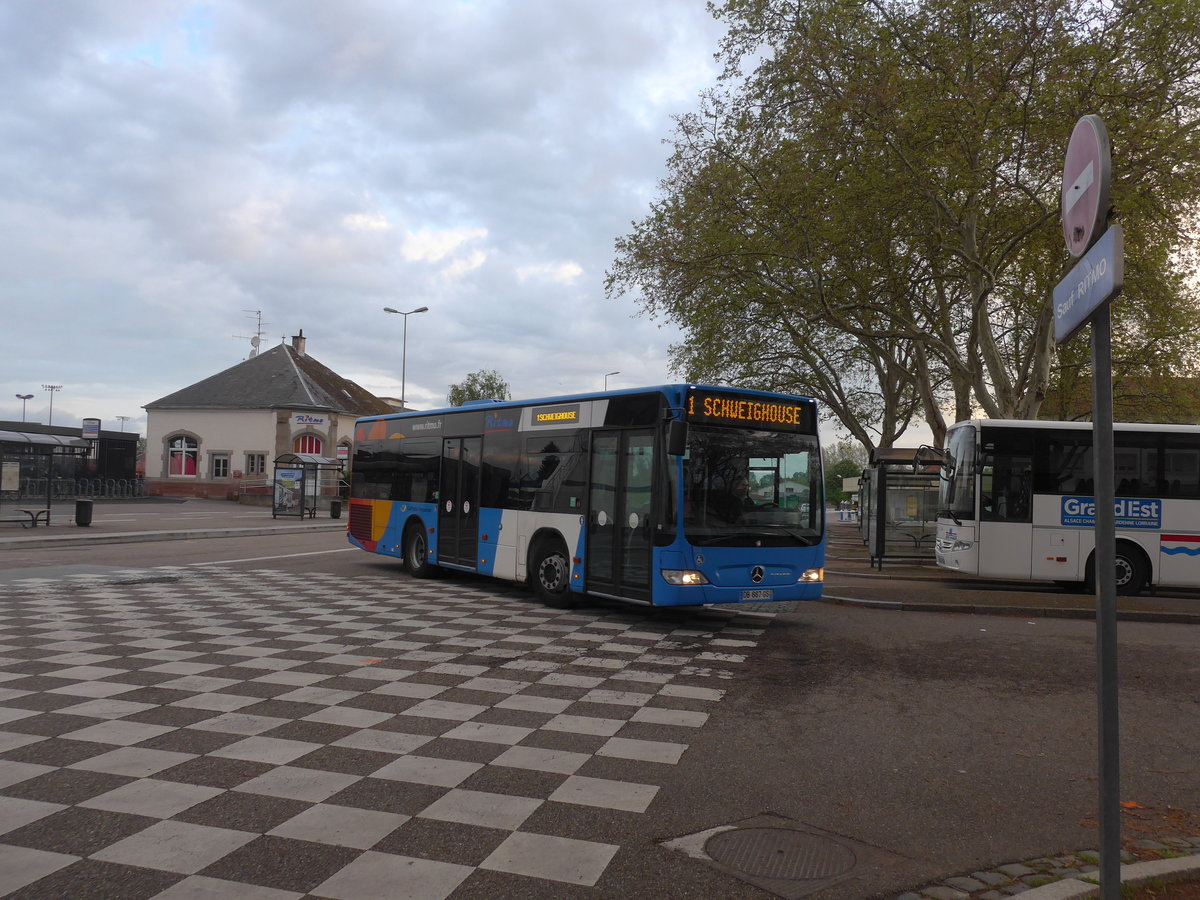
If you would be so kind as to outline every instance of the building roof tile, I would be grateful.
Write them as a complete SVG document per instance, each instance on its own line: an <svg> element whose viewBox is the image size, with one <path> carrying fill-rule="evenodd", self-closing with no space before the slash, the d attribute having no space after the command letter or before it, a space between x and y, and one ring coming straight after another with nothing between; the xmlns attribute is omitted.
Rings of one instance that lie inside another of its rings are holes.
<svg viewBox="0 0 1200 900"><path fill-rule="evenodd" d="M173 393L146 404L144 409L283 409L326 410L334 413L358 416L383 414L393 411L387 403L353 382L339 375L309 355L299 352L291 345L282 344Z"/></svg>

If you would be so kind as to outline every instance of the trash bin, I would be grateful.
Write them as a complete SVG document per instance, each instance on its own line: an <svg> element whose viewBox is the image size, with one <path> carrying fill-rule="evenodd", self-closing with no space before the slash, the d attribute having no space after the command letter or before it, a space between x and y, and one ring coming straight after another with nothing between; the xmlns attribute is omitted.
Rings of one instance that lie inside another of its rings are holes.
<svg viewBox="0 0 1200 900"><path fill-rule="evenodd" d="M90 526L92 521L92 513L93 501L88 499L77 499L75 502L75 524L78 526Z"/></svg>
<svg viewBox="0 0 1200 900"><path fill-rule="evenodd" d="M342 501L339 499L334 499L330 501L330 517L334 519L339 519L341 515Z"/></svg>

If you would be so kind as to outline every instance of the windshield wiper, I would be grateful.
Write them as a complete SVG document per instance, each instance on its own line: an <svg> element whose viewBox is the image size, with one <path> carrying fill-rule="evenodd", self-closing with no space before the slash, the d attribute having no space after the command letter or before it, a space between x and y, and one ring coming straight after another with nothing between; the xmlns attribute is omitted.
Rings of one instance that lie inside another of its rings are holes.
<svg viewBox="0 0 1200 900"><path fill-rule="evenodd" d="M957 526L961 527L963 523L958 518L950 508L945 508L947 509L939 510L937 514L939 518L944 516L952 519Z"/></svg>
<svg viewBox="0 0 1200 900"><path fill-rule="evenodd" d="M791 529L786 526L778 525L773 525L768 527L774 531L783 533L799 542L807 544L811 544L813 537L802 534Z"/></svg>
<svg viewBox="0 0 1200 900"><path fill-rule="evenodd" d="M769 538L776 538L783 534L803 545L809 546L813 545L813 538L803 535L780 526L775 526L772 530L762 531L742 531L730 532L716 535L700 536L688 538L696 546L712 546Z"/></svg>

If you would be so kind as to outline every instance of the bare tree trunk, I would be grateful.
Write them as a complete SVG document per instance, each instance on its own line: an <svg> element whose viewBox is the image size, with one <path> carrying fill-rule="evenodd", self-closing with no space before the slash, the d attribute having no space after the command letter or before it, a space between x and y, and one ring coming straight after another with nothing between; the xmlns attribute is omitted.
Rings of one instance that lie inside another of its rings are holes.
<svg viewBox="0 0 1200 900"><path fill-rule="evenodd" d="M1037 417L1041 405L1045 398L1049 383L1050 369L1054 356L1054 326L1052 300L1048 297L1040 313L1033 338L1033 347L1029 383L1021 396L1017 411L1017 418L1032 419Z"/></svg>
<svg viewBox="0 0 1200 900"><path fill-rule="evenodd" d="M947 426L934 394L931 374L923 342L919 340L914 342L915 367L917 371L917 382L924 419L933 433L933 445L940 448L944 446Z"/></svg>

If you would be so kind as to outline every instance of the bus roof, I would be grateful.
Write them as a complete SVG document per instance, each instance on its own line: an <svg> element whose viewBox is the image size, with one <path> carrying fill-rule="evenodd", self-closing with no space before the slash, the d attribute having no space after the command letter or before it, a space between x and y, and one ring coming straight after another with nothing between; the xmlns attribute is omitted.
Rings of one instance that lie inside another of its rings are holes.
<svg viewBox="0 0 1200 900"><path fill-rule="evenodd" d="M983 426L1019 429L1049 429L1091 431L1093 423L1089 421L1021 420L976 418L955 423L951 428L957 428L967 426L978 428ZM1116 431L1137 431L1193 434L1200 430L1200 425L1190 424L1155 423L1134 423L1118 422L1113 424Z"/></svg>
<svg viewBox="0 0 1200 900"><path fill-rule="evenodd" d="M489 400L470 401L460 407L443 407L418 411L411 410L387 414L363 417L356 421L363 422L404 417L436 415L468 411L481 408L498 409L572 402L657 392L672 397L677 397L680 403L687 390L695 388L710 391L726 391L746 396L756 396L773 399L788 399L816 403L813 399L808 397L726 386L716 386L684 383L628 388L507 401Z"/></svg>

